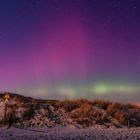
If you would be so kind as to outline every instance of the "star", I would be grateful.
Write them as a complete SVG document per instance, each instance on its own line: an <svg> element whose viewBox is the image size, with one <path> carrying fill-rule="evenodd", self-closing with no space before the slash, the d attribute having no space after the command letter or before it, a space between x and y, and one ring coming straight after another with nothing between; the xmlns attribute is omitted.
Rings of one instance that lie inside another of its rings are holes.
<svg viewBox="0 0 140 140"><path fill-rule="evenodd" d="M133 9L136 9L138 7L134 6L133 5Z"/></svg>
<svg viewBox="0 0 140 140"><path fill-rule="evenodd" d="M132 13L133 11L132 16L135 17L136 15L136 8L138 7L134 6L132 7L133 9Z"/></svg>

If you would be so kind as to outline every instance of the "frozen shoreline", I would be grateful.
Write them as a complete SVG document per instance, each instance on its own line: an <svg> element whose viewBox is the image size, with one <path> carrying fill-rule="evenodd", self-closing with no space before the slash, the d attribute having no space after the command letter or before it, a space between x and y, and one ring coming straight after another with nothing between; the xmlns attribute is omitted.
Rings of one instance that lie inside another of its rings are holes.
<svg viewBox="0 0 140 140"><path fill-rule="evenodd" d="M22 129L12 127L9 129L4 128L0 128L0 140L68 140L66 139L75 140L82 140L80 139L87 140L95 140L93 139L100 140L139 140L140 138L140 128L120 129L116 128L110 129L112 128L107 129L99 128L92 127L84 129L80 129L67 127L59 127L58 125L58 127L43 129L38 129L34 128Z"/></svg>

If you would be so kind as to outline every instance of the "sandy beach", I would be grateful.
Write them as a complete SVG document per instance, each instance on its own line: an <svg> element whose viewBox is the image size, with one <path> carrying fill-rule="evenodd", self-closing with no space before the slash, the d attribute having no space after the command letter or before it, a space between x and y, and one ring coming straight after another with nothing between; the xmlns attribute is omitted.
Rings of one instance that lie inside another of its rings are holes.
<svg viewBox="0 0 140 140"><path fill-rule="evenodd" d="M2 128L0 130L0 140L139 140L140 138L140 128L121 129L111 129L95 128L93 127L85 129L81 129L66 127L61 127L57 126L59 127L40 129L30 128L26 129L22 129L11 127L10 129Z"/></svg>

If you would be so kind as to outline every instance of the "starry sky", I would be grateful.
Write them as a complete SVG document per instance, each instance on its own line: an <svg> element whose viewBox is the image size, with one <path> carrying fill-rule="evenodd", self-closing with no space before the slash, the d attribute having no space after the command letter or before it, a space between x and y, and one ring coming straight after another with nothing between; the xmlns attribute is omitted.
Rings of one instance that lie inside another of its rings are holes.
<svg viewBox="0 0 140 140"><path fill-rule="evenodd" d="M93 98L93 97L109 99L113 100L138 101L140 100L140 21L140 0L79 0L4 0L0 0L0 91L8 91L17 92L25 95L42 98L75 98L80 97Z"/></svg>

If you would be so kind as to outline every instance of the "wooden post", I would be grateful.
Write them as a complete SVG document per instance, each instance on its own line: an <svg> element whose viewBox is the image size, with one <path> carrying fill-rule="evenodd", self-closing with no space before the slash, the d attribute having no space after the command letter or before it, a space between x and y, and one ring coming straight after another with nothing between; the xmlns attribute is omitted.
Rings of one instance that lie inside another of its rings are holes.
<svg viewBox="0 0 140 140"><path fill-rule="evenodd" d="M7 104L10 100L11 96L10 98L10 93L6 92L5 93L3 97L4 101L4 124L7 123Z"/></svg>
<svg viewBox="0 0 140 140"><path fill-rule="evenodd" d="M130 128L130 120L128 118L128 128Z"/></svg>
<svg viewBox="0 0 140 140"><path fill-rule="evenodd" d="M6 123L7 119L7 103L5 101L4 110L4 125Z"/></svg>

